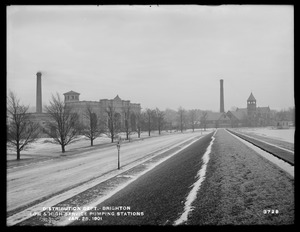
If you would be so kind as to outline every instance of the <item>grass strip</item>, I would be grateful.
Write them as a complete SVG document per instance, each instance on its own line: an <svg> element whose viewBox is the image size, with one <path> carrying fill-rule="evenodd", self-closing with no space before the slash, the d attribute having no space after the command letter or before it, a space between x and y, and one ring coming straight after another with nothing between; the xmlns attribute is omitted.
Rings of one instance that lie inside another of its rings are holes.
<svg viewBox="0 0 300 232"><path fill-rule="evenodd" d="M189 225L287 225L294 224L294 181L283 171L277 168L275 165L261 157L252 150L225 131L219 129L216 135L216 139L210 155L211 159L207 169L206 179L203 183L197 195L197 199L193 205L195 207L190 216L188 222ZM272 213L273 210L278 210L278 213ZM265 214L266 210L271 210L270 212Z"/></svg>

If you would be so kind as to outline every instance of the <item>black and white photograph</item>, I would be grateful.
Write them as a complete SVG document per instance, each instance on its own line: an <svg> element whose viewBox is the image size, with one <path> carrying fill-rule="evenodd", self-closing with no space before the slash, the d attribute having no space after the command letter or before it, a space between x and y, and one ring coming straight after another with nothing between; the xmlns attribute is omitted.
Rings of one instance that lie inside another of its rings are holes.
<svg viewBox="0 0 300 232"><path fill-rule="evenodd" d="M57 227L82 226L155 226L159 227L218 226L295 226L294 150L295 138L294 48L294 5L188 5L121 5L6 5L6 226Z"/></svg>

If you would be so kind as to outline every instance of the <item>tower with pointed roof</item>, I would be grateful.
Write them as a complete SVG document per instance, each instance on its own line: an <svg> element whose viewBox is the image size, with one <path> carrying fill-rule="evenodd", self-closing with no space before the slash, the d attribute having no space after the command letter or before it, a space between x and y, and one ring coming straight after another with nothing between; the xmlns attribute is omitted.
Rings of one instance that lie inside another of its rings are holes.
<svg viewBox="0 0 300 232"><path fill-rule="evenodd" d="M256 100L253 95L252 92L251 93L247 101L247 107L248 115L250 115L254 113L255 111L256 113Z"/></svg>
<svg viewBox="0 0 300 232"><path fill-rule="evenodd" d="M252 126L254 126L254 125L256 114L257 109L256 104L256 100L252 93L252 91L248 99L247 100L247 112L249 121Z"/></svg>

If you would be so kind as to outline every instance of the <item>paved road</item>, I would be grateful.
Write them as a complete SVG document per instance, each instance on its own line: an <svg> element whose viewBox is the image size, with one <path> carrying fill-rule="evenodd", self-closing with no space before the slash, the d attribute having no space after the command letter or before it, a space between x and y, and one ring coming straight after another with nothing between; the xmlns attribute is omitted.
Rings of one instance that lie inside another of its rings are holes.
<svg viewBox="0 0 300 232"><path fill-rule="evenodd" d="M55 210L47 210L46 215L30 218L17 225L161 225L173 225L183 213L187 197L193 188L193 184L198 183L197 173L202 170L206 151L210 153L204 181L202 183L195 200L191 204L193 209L184 223L188 225L199 225L208 224L212 225L235 224L293 224L294 216L294 183L290 176L276 166L266 160L228 132L220 128L212 138L213 133L204 136L199 140L193 139L193 143L187 147L176 144L177 149L181 147L180 151L163 162L152 167L148 172L144 172L147 161L108 180L100 183L54 206L55 207L73 207L69 212L75 212L74 217L62 215L51 215ZM105 195L102 191L121 185L131 179L127 186L114 194ZM265 214L264 210L276 210L280 212L272 215ZM87 206L96 207L97 210L81 210ZM75 213L84 212L87 216L81 217Z"/></svg>
<svg viewBox="0 0 300 232"><path fill-rule="evenodd" d="M49 197L87 181L117 168L117 151L116 147L109 147L91 151L82 154L53 160L28 166L10 169L7 170L7 211L17 210L21 207L25 207L29 204L32 204L40 199ZM123 144L121 148L121 166L123 166L154 152L154 151L169 147L187 139L200 135L200 132L195 133L177 134L168 136L156 137L141 141Z"/></svg>
<svg viewBox="0 0 300 232"><path fill-rule="evenodd" d="M89 221L75 221L72 225L84 224L89 225L162 225L172 224L183 212L186 198L190 191L192 185L196 180L195 178L202 165L202 157L212 138L213 133L210 134L201 139L179 153L175 155L148 172L107 200L97 206L97 212L110 212L110 216L103 215L97 218L102 220L96 220L95 216L91 216ZM115 211L108 208L103 209L103 207L112 207L115 206L124 206L128 208L127 210ZM117 216L117 213L121 214L121 212L124 212L122 216ZM92 211L86 213L90 215ZM133 216L134 212L137 215Z"/></svg>

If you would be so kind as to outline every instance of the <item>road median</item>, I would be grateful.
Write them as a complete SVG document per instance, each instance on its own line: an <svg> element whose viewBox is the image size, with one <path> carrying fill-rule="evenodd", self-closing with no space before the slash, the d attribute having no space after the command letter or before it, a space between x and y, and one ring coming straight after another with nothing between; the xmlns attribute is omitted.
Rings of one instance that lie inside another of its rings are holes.
<svg viewBox="0 0 300 232"><path fill-rule="evenodd" d="M256 153L224 130L220 129L217 133L214 145L212 146L211 157L207 170L206 179L197 195L197 200L193 203L194 210L189 217L188 224L193 225L257 225L261 224L266 225L285 225L294 224L294 180L290 176L270 162L261 157Z"/></svg>

